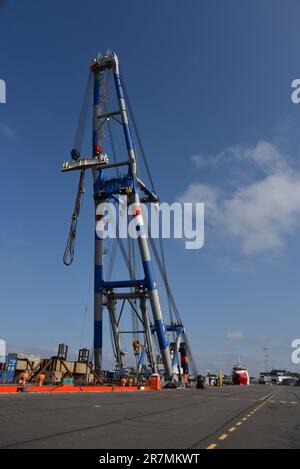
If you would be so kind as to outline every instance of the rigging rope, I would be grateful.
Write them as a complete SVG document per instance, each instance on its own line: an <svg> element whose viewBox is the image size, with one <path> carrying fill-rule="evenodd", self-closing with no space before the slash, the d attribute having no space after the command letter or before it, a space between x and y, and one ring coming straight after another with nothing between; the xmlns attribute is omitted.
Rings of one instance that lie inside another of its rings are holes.
<svg viewBox="0 0 300 469"><path fill-rule="evenodd" d="M174 312L178 325L182 325L182 321L171 289L168 281L167 272L163 242L161 238L159 238L160 256L153 240L150 236L148 236L152 250L164 284L168 300L169 312L171 324L174 322L173 313ZM157 193L148 163L145 152L132 108L126 86L123 76L121 78L125 96L128 104L128 108L134 130L147 173L149 180L152 186L152 190L156 195ZM185 335L185 340L192 368L194 373L197 374L197 367L193 358L186 334Z"/></svg>
<svg viewBox="0 0 300 469"><path fill-rule="evenodd" d="M149 241L160 272L164 282L165 287L169 300L171 306L175 314L177 321L178 325L182 325L182 321L170 287L168 280L166 271L163 266L162 262L160 261L159 254L156 247L153 239L149 235ZM197 366L192 353L188 338L186 333L184 333L184 341L186 345L186 349L188 354L192 370L195 376L198 376L198 371Z"/></svg>
<svg viewBox="0 0 300 469"><path fill-rule="evenodd" d="M157 265L164 283L166 291L167 294L171 305L177 320L178 325L182 325L182 321L178 310L171 290L166 273L165 273L158 251L156 247L153 238L152 239L149 235L149 242L153 252Z"/></svg>
<svg viewBox="0 0 300 469"><path fill-rule="evenodd" d="M71 224L68 238L63 257L63 261L66 266L68 266L73 262L77 229L77 225L82 201L82 197L85 191L84 188L84 181L85 171L81 170L80 175L76 197L75 206L72 216ZM81 108L80 115L75 135L73 149L77 151L79 156L83 138L86 123L89 103L91 94L93 79L93 73L90 71L86 85L83 101ZM101 112L105 107L108 99L107 95L111 82L111 74L105 80L102 76L100 87L101 87L101 99L100 108ZM103 127L107 119L102 119L99 123L100 137L101 140L105 137Z"/></svg>
<svg viewBox="0 0 300 469"><path fill-rule="evenodd" d="M118 162L117 161L115 144L113 136L112 128L110 120L108 118L107 122L107 126L110 140L111 144L112 158L114 163ZM119 168L117 167L115 167L116 176L119 177L120 175Z"/></svg>
<svg viewBox="0 0 300 469"><path fill-rule="evenodd" d="M71 225L67 242L63 257L63 261L66 266L69 266L73 262L74 256L75 245L78 219L80 211L82 201L82 197L85 191L84 186L84 181L85 171L81 169L80 175L77 192L74 210L72 216Z"/></svg>
<svg viewBox="0 0 300 469"><path fill-rule="evenodd" d="M77 150L80 153L85 127L86 126L87 116L91 94L93 78L92 72L90 70L86 84L84 96L81 108L80 114L74 139L73 148Z"/></svg>

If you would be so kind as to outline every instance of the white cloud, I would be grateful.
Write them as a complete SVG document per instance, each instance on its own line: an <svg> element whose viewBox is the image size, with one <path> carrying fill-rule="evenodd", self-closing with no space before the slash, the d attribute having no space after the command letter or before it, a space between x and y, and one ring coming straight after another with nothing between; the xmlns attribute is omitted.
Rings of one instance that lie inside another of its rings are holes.
<svg viewBox="0 0 300 469"><path fill-rule="evenodd" d="M234 145L226 148L214 156L210 156L199 154L192 155L190 158L194 165L198 168L202 168L206 166L214 166L223 164L246 163L254 164L259 169L268 174L271 173L282 170L286 171L290 168L285 158L283 158L282 155L277 146L270 142L263 140L252 146L238 145Z"/></svg>
<svg viewBox="0 0 300 469"><path fill-rule="evenodd" d="M192 183L188 185L188 186L185 192L181 195L179 199L181 203L187 203L196 201L199 202L204 202L207 208L211 211L215 210L217 204L218 194L218 189L215 187L209 185L197 183Z"/></svg>
<svg viewBox="0 0 300 469"><path fill-rule="evenodd" d="M226 332L225 336L228 340L235 341L241 341L245 340L245 337L242 331L238 330L240 331L232 331Z"/></svg>
<svg viewBox="0 0 300 469"><path fill-rule="evenodd" d="M231 189L231 193L221 197L220 191L214 186L195 182L190 184L180 198L181 201L196 201L205 203L205 223L215 232L221 234L223 240L228 239L236 243L244 254L265 253L271 253L282 249L285 245L286 235L292 233L300 224L300 170L293 168L288 162L288 158L272 143L263 141L252 147L237 146L226 149L215 158L220 162L226 159L232 165L236 162L242 162L250 164L263 173L255 180Z"/></svg>
<svg viewBox="0 0 300 469"><path fill-rule="evenodd" d="M197 168L202 168L211 164L212 164L212 160L211 157L203 155L197 154L190 156L190 158L191 160Z"/></svg>
<svg viewBox="0 0 300 469"><path fill-rule="evenodd" d="M239 148L236 149L237 155L242 159L248 159L251 163L251 161L268 174L269 173L275 173L279 171L288 171L288 166L287 162L283 158L277 147L273 144L269 142L265 141L259 141L255 147L251 148L247 148L243 151L239 151Z"/></svg>
<svg viewBox="0 0 300 469"><path fill-rule="evenodd" d="M281 173L273 174L260 181L238 190L230 199L221 202L220 207L219 220L224 226L228 234L239 240L243 251L248 254L252 253L279 249L284 246L284 235L293 231L300 221L300 179L299 175L288 175Z"/></svg>

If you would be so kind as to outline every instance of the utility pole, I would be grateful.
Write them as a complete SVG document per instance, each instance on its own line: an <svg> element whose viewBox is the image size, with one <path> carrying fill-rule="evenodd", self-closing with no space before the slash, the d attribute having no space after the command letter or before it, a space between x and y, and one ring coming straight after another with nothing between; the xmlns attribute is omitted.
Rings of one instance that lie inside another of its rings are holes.
<svg viewBox="0 0 300 469"><path fill-rule="evenodd" d="M268 358L269 358L268 351L268 347L262 347L262 349L264 352L264 357L265 371L267 375L269 373Z"/></svg>

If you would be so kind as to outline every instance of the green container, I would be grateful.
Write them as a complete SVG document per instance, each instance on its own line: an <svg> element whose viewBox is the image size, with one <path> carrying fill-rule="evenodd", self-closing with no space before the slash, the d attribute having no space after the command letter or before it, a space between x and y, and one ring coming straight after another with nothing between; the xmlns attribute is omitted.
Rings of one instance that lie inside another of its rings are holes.
<svg viewBox="0 0 300 469"><path fill-rule="evenodd" d="M64 377L62 381L62 384L73 384L74 381L72 377Z"/></svg>

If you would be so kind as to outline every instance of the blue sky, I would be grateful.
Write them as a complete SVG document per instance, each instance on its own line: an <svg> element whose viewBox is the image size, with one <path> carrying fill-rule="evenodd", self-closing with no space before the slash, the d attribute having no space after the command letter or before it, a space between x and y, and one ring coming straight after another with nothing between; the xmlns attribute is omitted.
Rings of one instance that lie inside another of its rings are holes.
<svg viewBox="0 0 300 469"><path fill-rule="evenodd" d="M247 363L252 374L263 368L263 345L269 348L270 364L300 371L298 366L290 364L291 343L300 333L298 265L300 260L299 237L300 208L299 191L300 107L291 102L291 81L300 77L299 52L299 1L266 1L150 1L26 1L4 2L0 8L0 76L7 84L7 104L0 104L1 192L0 272L1 280L1 338L6 339L11 350L53 353L60 341L67 342L73 351L80 346L85 302L89 302L83 343L90 347L92 338L92 299L89 289L92 267L92 209L91 186L87 191L79 227L75 262L70 269L65 268L61 260L74 201L77 177L60 174L59 167L71 150L90 59L99 51L109 48L118 53L154 178L162 200L200 200L206 203L205 247L198 251L186 251L182 242L171 240L166 242L170 278L178 305L189 333L195 356L201 370L222 368L228 372L238 356Z"/></svg>

